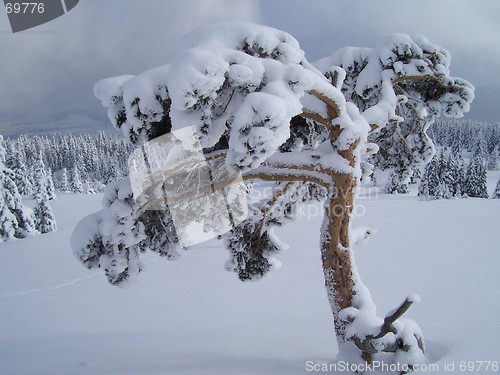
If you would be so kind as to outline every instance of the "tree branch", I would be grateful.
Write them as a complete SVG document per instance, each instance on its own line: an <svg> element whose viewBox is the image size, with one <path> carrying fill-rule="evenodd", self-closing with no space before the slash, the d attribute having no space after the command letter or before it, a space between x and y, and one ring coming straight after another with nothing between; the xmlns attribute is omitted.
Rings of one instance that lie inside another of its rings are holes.
<svg viewBox="0 0 500 375"><path fill-rule="evenodd" d="M322 93L316 90L310 90L309 93L310 94L314 96L326 104L328 109L328 116L330 121L336 118L340 115L340 111L336 102Z"/></svg>
<svg viewBox="0 0 500 375"><path fill-rule="evenodd" d="M407 297L400 306L391 313L386 316L378 334L376 335L367 335L363 340L356 336L353 339L355 345L363 352L362 357L369 363L371 363L372 355L380 351L374 346L374 341L383 337L390 333L396 334L397 331L393 324L398 319L407 311L414 301ZM396 352L404 344L399 340L395 340L395 341L384 346L381 351L386 352ZM420 349L423 350L423 344L417 336L417 341Z"/></svg>

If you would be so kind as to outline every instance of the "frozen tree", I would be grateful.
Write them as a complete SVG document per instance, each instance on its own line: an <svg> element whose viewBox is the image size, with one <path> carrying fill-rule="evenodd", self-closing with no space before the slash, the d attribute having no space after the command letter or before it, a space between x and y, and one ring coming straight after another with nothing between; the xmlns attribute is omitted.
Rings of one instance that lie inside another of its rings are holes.
<svg viewBox="0 0 500 375"><path fill-rule="evenodd" d="M59 183L61 191L66 192L70 191L70 189L68 177L67 168L63 168L60 177L60 183Z"/></svg>
<svg viewBox="0 0 500 375"><path fill-rule="evenodd" d="M34 232L34 225L30 210L25 207L22 203L21 196L14 181L14 172L5 165L6 159L6 155L3 138L0 134L0 227L0 236L2 239L19 238L23 238Z"/></svg>
<svg viewBox="0 0 500 375"><path fill-rule="evenodd" d="M48 175L45 164L42 157L41 153L40 153L35 165L34 164L33 171L34 178L33 187L33 198L37 200L37 197L42 195L49 196L48 189L49 184L47 180Z"/></svg>
<svg viewBox="0 0 500 375"><path fill-rule="evenodd" d="M52 200L57 198L55 190L55 188L52 176L52 172L50 168L49 169L45 171L46 177L45 175L46 181L46 188L47 196L49 200Z"/></svg>
<svg viewBox="0 0 500 375"><path fill-rule="evenodd" d="M186 148L185 153L173 155L180 161L192 159L193 169L178 169L178 179L160 174L150 176L143 195L135 198L130 177L111 183L106 189L102 210L82 220L73 233L72 246L77 257L87 268L102 268L111 284L124 284L143 270L140 256L143 251L152 250L169 259L176 259L183 227L174 224L174 214L167 204L151 210L150 203L165 184L177 186L174 197L179 200L192 192L183 192L185 175L198 176L194 188L205 193L212 192L213 185L205 185L192 152L198 145L203 149L204 161L214 173L237 170L247 183L258 181L272 182L275 188L271 195L251 203L246 219L220 237L230 254L225 268L236 273L241 280L258 279L274 268L277 263L275 257L284 246L273 232L273 228L295 219L298 207L313 200L322 200L325 209L320 238L320 250L326 289L332 311L336 336L342 351L358 348L366 362L393 352L393 360L411 365L422 361L424 348L421 332L413 321L399 319L417 298L409 297L395 310L383 319L377 317L374 304L354 265L353 246L358 239L351 231L351 215L354 204L354 193L362 174L362 159L377 152L377 145L368 142L369 131L377 131L375 138L384 152L379 162L401 174L432 156L434 148L424 132L433 118L441 112L454 116L466 111L473 94L469 83L448 76L449 54L420 37L394 36L378 50L353 50L350 61L328 63L327 78L307 61L296 40L284 32L258 25L231 23L204 28L186 38L184 48L170 64L147 71L137 76L121 76L100 81L95 87L95 94L107 108L110 121L145 155L152 144L189 127L194 127L197 137L174 140ZM213 218L196 204L183 207L187 211L197 211L215 226L220 218Z"/></svg>
<svg viewBox="0 0 500 375"><path fill-rule="evenodd" d="M474 146L474 153L480 157L483 160L487 159L488 155L486 142L484 137L483 134L483 129L480 128L477 136L478 142Z"/></svg>
<svg viewBox="0 0 500 375"><path fill-rule="evenodd" d="M4 199L3 194L0 194L0 240L2 241L10 239L15 238L15 235L17 227L17 221L15 217L9 209ZM0 188L4 188L3 187L0 180Z"/></svg>
<svg viewBox="0 0 500 375"><path fill-rule="evenodd" d="M31 195L33 187L30 178L29 174L24 161L21 154L17 148L14 148L12 154L10 158L10 168L13 172L14 176L14 181L17 187L20 194L24 196Z"/></svg>
<svg viewBox="0 0 500 375"><path fill-rule="evenodd" d="M461 117L469 108L474 96L474 88L470 83L460 78L450 77L450 55L445 49L433 44L423 37L395 34L388 37L375 49L349 47L341 49L332 56L318 61L314 64L336 85L341 81L341 77L346 74L341 87L347 101L355 103L371 126L370 139L378 145L381 150L373 156L373 160L380 169L394 169L395 174L391 175L390 187L392 192L405 193L409 191L408 184L413 170L428 162L434 153L434 146L426 131L438 116L443 114L447 117Z"/></svg>
<svg viewBox="0 0 500 375"><path fill-rule="evenodd" d="M488 170L493 171L498 171L500 168L500 163L498 159L499 148L497 144L492 150L488 158Z"/></svg>
<svg viewBox="0 0 500 375"><path fill-rule="evenodd" d="M440 169L439 160L435 155L428 163L425 168L419 187L418 191L418 195L426 199L438 199L443 197L444 191L440 176Z"/></svg>
<svg viewBox="0 0 500 375"><path fill-rule="evenodd" d="M82 190L83 194L95 194L95 190L92 187L89 181L85 181L83 184L83 186Z"/></svg>
<svg viewBox="0 0 500 375"><path fill-rule="evenodd" d="M51 232L57 229L56 221L53 213L49 203L49 198L46 192L42 192L36 196L36 203L34 208L35 222L36 229L43 234Z"/></svg>
<svg viewBox="0 0 500 375"><path fill-rule="evenodd" d="M410 184L418 184L420 181L422 177L422 173L420 168L415 168L412 173L410 180Z"/></svg>
<svg viewBox="0 0 500 375"><path fill-rule="evenodd" d="M385 192L389 194L397 193L401 192L406 194L406 191L402 192L400 190L399 178L395 172L392 172L390 176L389 177L387 184L385 188Z"/></svg>
<svg viewBox="0 0 500 375"><path fill-rule="evenodd" d="M500 199L500 179L499 179L496 185L495 191L494 192L492 196L493 199Z"/></svg>
<svg viewBox="0 0 500 375"><path fill-rule="evenodd" d="M455 182L451 173L450 164L450 157L448 151L445 149L440 152L438 160L439 178L441 185L442 194L442 198L449 199L452 197L452 192Z"/></svg>
<svg viewBox="0 0 500 375"><path fill-rule="evenodd" d="M448 171L447 174L447 185L452 197L461 197L463 193L463 188L465 181L465 163L462 154L461 150L457 148L453 148L449 156L447 166Z"/></svg>
<svg viewBox="0 0 500 375"><path fill-rule="evenodd" d="M468 164L465 179L464 190L464 194L470 197L488 198L487 183L487 174L485 164L482 155L481 150L478 146L475 153Z"/></svg>
<svg viewBox="0 0 500 375"><path fill-rule="evenodd" d="M80 175L80 172L76 163L75 163L72 170L70 184L70 188L72 192L77 193L82 193L83 191L83 187Z"/></svg>

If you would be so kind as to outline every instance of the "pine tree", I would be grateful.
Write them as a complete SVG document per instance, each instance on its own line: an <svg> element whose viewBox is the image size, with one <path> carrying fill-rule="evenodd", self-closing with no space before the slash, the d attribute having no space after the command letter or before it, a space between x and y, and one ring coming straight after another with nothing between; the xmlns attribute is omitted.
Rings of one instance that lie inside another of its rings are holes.
<svg viewBox="0 0 500 375"><path fill-rule="evenodd" d="M75 193L82 193L83 191L83 186L81 180L80 173L76 163L75 163L72 171L70 185L71 191Z"/></svg>
<svg viewBox="0 0 500 375"><path fill-rule="evenodd" d="M49 196L45 192L36 196L36 204L34 209L35 221L36 228L40 233L44 234L53 231L57 229L56 221L53 213L49 203Z"/></svg>
<svg viewBox="0 0 500 375"><path fill-rule="evenodd" d="M384 40L384 49L389 52L379 54L381 49L353 48L341 49L331 56L317 61L314 65L329 79L335 76L337 67L341 67L346 78L341 83L341 88L346 100L356 104L368 122L377 131L371 132L369 140L379 146L380 150L372 158L376 166L383 170L395 169L396 173L391 179L392 192L406 192L411 170L428 163L434 152L434 145L427 133L428 129L441 114L447 117L460 117L469 110L473 97L474 88L470 83L462 79L454 79L449 76L449 70L443 71L441 66L449 66L450 61L448 53L440 47L434 45L424 38L396 35L388 35ZM405 100L397 100L395 104L396 115L382 118L378 115L379 104L389 95L384 87L394 89L393 96ZM446 134L433 127L437 142L442 145L446 143ZM399 185L395 180L396 176L400 178ZM386 124L378 124L381 120Z"/></svg>
<svg viewBox="0 0 500 375"><path fill-rule="evenodd" d="M44 161L43 161L41 153L40 153L36 162L33 173L34 177L33 188L33 198L36 200L38 196L44 195L48 195L48 190L47 173Z"/></svg>
<svg viewBox="0 0 500 375"><path fill-rule="evenodd" d="M23 206L21 196L14 181L14 172L5 166L6 155L3 138L0 134L0 194L2 197L2 211L1 216L2 224L2 238L23 238L34 232L34 225L30 210Z"/></svg>
<svg viewBox="0 0 500 375"><path fill-rule="evenodd" d="M66 192L70 191L69 183L68 178L67 169L65 168L63 168L61 174L60 181L59 186L60 184L60 190L64 192Z"/></svg>
<svg viewBox="0 0 500 375"><path fill-rule="evenodd" d="M493 171L498 171L500 168L500 163L498 157L499 150L498 145L496 145L491 152L488 159L488 170Z"/></svg>
<svg viewBox="0 0 500 375"><path fill-rule="evenodd" d="M454 147L448 159L448 167L449 171L447 175L449 180L448 186L453 197L461 197L463 193L464 187L465 178L464 161L461 150Z"/></svg>
<svg viewBox="0 0 500 375"><path fill-rule="evenodd" d="M480 129L476 136L478 139L478 141L474 148L474 154L478 155L483 161L487 158L488 155L486 142L484 137L484 133L482 129L480 127Z"/></svg>
<svg viewBox="0 0 500 375"><path fill-rule="evenodd" d="M11 239L16 237L16 232L18 227L16 218L9 209L4 199L3 194L0 194L0 240L6 240ZM0 183L0 189L3 190L3 185L1 180Z"/></svg>
<svg viewBox="0 0 500 375"><path fill-rule="evenodd" d="M55 188L52 176L52 172L50 168L46 171L45 170L46 176L46 190L49 201L57 198L55 190Z"/></svg>
<svg viewBox="0 0 500 375"><path fill-rule="evenodd" d="M83 194L95 194L95 190L94 190L88 180L84 182L82 190Z"/></svg>
<svg viewBox="0 0 500 375"><path fill-rule="evenodd" d="M398 192L398 188L400 187L399 180L396 172L392 172L390 176L389 177L387 184L385 188L385 192L389 194L393 194Z"/></svg>
<svg viewBox="0 0 500 375"><path fill-rule="evenodd" d="M452 174L451 161L451 154L445 151L442 151L439 161L440 165L440 179L443 189L443 193L442 198L449 199L455 196L454 194L455 188L455 180L453 172Z"/></svg>
<svg viewBox="0 0 500 375"><path fill-rule="evenodd" d="M21 153L18 148L15 148L10 158L10 162L11 164L10 168L14 174L14 181L17 187L20 194L24 196L31 194L33 187L29 177L30 177L23 159Z"/></svg>
<svg viewBox="0 0 500 375"><path fill-rule="evenodd" d="M472 158L467 168L465 185L464 188L464 192L468 197L488 198L487 183L487 177L486 168L482 157L479 148L478 149Z"/></svg>
<svg viewBox="0 0 500 375"><path fill-rule="evenodd" d="M434 156L426 166L419 186L418 195L426 199L438 199L443 197L444 193L444 188L440 176L440 168L438 156Z"/></svg>
<svg viewBox="0 0 500 375"><path fill-rule="evenodd" d="M492 199L500 199L500 179L499 179L496 185L496 187L494 192L492 196Z"/></svg>
<svg viewBox="0 0 500 375"><path fill-rule="evenodd" d="M473 86L464 79L449 77L449 53L420 36L392 35L377 49L346 49L323 61L326 69L314 68L307 62L296 40L284 32L254 25L234 23L207 28L190 36L190 52L181 54L167 67L160 67L137 76L121 76L100 81L94 88L95 94L108 109L108 115L114 125L137 147L168 139L172 129L194 127L201 145L214 165L218 161L242 172L245 181L259 180L274 182L277 188L273 196L249 207L250 213L247 220L221 236L230 253L227 269L235 272L243 280L259 278L273 268L274 256L282 247L271 229L293 217L295 203L303 198L298 185L310 183L329 192L324 194L325 216L319 244L325 281L339 346L359 349L365 361L370 362L377 352L395 352L394 359L412 362L422 360L424 348L418 326L400 320L393 324L413 302L408 299L385 320L376 318L375 307L357 272L352 255L351 220L355 189L361 175L361 160L370 148L366 141L370 130L380 150L379 167L395 170L402 186L409 183L411 170L430 159L435 147L425 132L438 114L458 117L468 110L473 97ZM108 186L102 210L84 221L77 227L72 245L79 259L90 268L101 267L112 284L126 282L142 270L139 255L146 249L159 250L181 241L187 226L174 225L176 212L165 205L156 211L149 210L150 204L134 197L129 178ZM146 188L153 196L164 188L163 174L150 175ZM295 130L321 128L319 136L299 140ZM167 180L182 190L182 196L193 193L184 189L192 183L182 178ZM207 216L212 226L213 215L189 202L181 207ZM427 187L441 190L437 168L429 177ZM330 68L338 65L336 58L348 63L342 70ZM282 147L293 136L293 149ZM168 141L162 146L166 152L172 146ZM181 172L195 176L184 166ZM176 153L175 158L191 155Z"/></svg>
<svg viewBox="0 0 500 375"><path fill-rule="evenodd" d="M422 176L422 173L420 167L417 167L413 169L412 174L410 180L410 184L414 185L418 184L421 180Z"/></svg>

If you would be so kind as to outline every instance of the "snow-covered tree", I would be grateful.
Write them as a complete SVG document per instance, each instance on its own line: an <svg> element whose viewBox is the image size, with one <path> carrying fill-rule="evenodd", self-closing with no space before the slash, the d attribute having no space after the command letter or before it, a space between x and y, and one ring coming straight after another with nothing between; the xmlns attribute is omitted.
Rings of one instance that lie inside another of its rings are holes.
<svg viewBox="0 0 500 375"><path fill-rule="evenodd" d="M400 191L400 188L399 179L396 173L394 171L389 177L387 184L385 188L385 192L389 194L398 193L405 193L408 191Z"/></svg>
<svg viewBox="0 0 500 375"><path fill-rule="evenodd" d="M52 200L57 198L55 190L55 188L52 176L52 172L50 168L49 169L45 171L46 175L45 177L46 179L46 188L47 196L49 200Z"/></svg>
<svg viewBox="0 0 500 375"><path fill-rule="evenodd" d="M33 198L37 200L37 197L42 195L49 196L48 189L48 185L47 176L48 176L45 164L42 157L42 154L40 153L35 165L33 167L33 173L34 177L33 186Z"/></svg>
<svg viewBox="0 0 500 375"><path fill-rule="evenodd" d="M34 208L35 224L36 228L39 232L43 234L51 232L57 229L56 221L53 213L49 203L49 198L46 192L42 192L36 196L36 203Z"/></svg>
<svg viewBox="0 0 500 375"><path fill-rule="evenodd" d="M17 221L15 217L9 209L4 199L3 194L0 194L0 240L6 240L10 239L15 238L15 235L17 227Z"/></svg>
<svg viewBox="0 0 500 375"><path fill-rule="evenodd" d="M10 163L9 168L13 171L14 177L14 181L17 187L20 194L24 196L31 195L33 187L30 180L30 176L27 169L24 161L21 154L17 148L14 148L12 154L10 158Z"/></svg>
<svg viewBox="0 0 500 375"><path fill-rule="evenodd" d="M485 164L482 155L481 149L477 148L475 153L468 164L465 178L464 189L464 194L470 197L488 198L487 181L487 174Z"/></svg>
<svg viewBox="0 0 500 375"><path fill-rule="evenodd" d="M274 182L275 189L271 195L251 204L247 218L220 237L229 251L228 270L235 272L241 280L259 279L278 264L275 257L283 247L272 229L296 218L297 207L313 200L321 200L325 207L320 239L320 248L326 289L332 311L337 339L342 349L357 347L368 362L383 352L395 353L393 359L411 365L423 360L423 340L418 326L410 320L398 320L416 299L408 298L392 313L382 319L377 317L374 304L354 265L352 250L356 238L351 232L351 215L354 204L354 193L362 174L362 159L378 150L377 145L368 142L369 131L379 132L374 138L382 148L379 164L396 169L400 176L434 155L434 149L425 132L433 118L441 112L455 117L466 111L473 96L471 84L448 76L449 56L447 52L431 44L421 37L395 36L376 50L353 49L344 62L330 59L324 76L306 60L296 40L286 33L266 27L248 24L230 23L205 28L187 37L185 47L171 64L153 69L136 76L121 76L100 81L95 87L95 94L107 109L111 121L145 156L152 143L189 127L194 127L198 137L175 140L186 147L185 154L174 154L178 161L192 160L177 170L197 177L196 192L211 193L214 187L201 178L201 162L191 156L198 144L212 173L239 171L246 182L259 181ZM167 204L150 210L151 198L167 184L176 186L174 201L195 194L185 190L184 177L174 178L159 173L150 177L143 196L135 197L130 178L111 183L106 189L103 209L81 221L73 234L72 245L77 257L89 268L102 268L111 284L123 284L143 270L140 253L150 249L169 259L177 259L182 228L175 224L175 215ZM213 226L219 221L219 217L213 218L195 203L183 207L187 211L198 211Z"/></svg>
<svg viewBox="0 0 500 375"><path fill-rule="evenodd" d="M421 169L419 168L415 168L417 169L414 169L410 179L410 184L417 184L421 181L422 175Z"/></svg>
<svg viewBox="0 0 500 375"><path fill-rule="evenodd" d="M0 238L4 240L12 238L23 238L34 232L34 225L30 210L25 207L22 203L21 196L14 181L14 172L10 169L6 167L6 153L3 138L0 134L0 227Z"/></svg>
<svg viewBox="0 0 500 375"><path fill-rule="evenodd" d="M495 191L494 192L492 196L493 199L500 199L500 179L499 179L496 185Z"/></svg>
<svg viewBox="0 0 500 375"><path fill-rule="evenodd" d="M488 157L488 170L493 171L498 171L500 168L500 162L498 158L499 150L499 149L498 145L495 145Z"/></svg>
<svg viewBox="0 0 500 375"><path fill-rule="evenodd" d="M71 175L70 186L72 192L77 193L82 193L83 191L83 186L80 175L80 172L76 163L73 167Z"/></svg>
<svg viewBox="0 0 500 375"><path fill-rule="evenodd" d="M462 154L461 150L454 148L449 155L447 167L448 169L448 179L447 184L451 194L454 197L461 197L463 193L465 181L465 163Z"/></svg>
<svg viewBox="0 0 500 375"><path fill-rule="evenodd" d="M413 171L431 159L434 153L434 146L426 131L438 116L443 114L447 117L460 117L469 110L474 94L474 87L463 79L450 77L450 54L443 48L433 44L423 37L395 34L387 37L376 49L350 47L341 49L332 56L313 63L336 85L341 82L342 91L347 100L356 104L373 129L369 138L381 148L372 158L380 169L394 168L395 174L391 175L390 190L394 192L405 193L409 191L408 185ZM345 80L341 79L346 74Z"/></svg>
<svg viewBox="0 0 500 375"><path fill-rule="evenodd" d="M82 190L83 194L93 194L97 193L95 191L89 182L90 181L85 181L83 184Z"/></svg>
<svg viewBox="0 0 500 375"><path fill-rule="evenodd" d="M426 199L437 199L442 198L444 194L444 190L442 182L441 183L439 160L437 156L434 156L428 163L425 168L419 187L418 191L418 195Z"/></svg>
<svg viewBox="0 0 500 375"><path fill-rule="evenodd" d="M70 189L68 177L67 168L63 168L60 177L59 186L61 191L66 192L70 191Z"/></svg>

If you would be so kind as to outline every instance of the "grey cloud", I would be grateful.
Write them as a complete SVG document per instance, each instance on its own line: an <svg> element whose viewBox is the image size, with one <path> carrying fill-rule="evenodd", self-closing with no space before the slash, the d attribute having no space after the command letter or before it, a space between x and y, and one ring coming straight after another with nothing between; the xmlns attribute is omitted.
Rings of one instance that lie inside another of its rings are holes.
<svg viewBox="0 0 500 375"><path fill-rule="evenodd" d="M203 24L235 19L258 22L260 18L258 3L252 0L233 1L229 0L185 0L179 1L145 0L140 1L124 0L82 0L73 10L64 16L32 30L16 34L10 33L7 17L0 17L0 50L2 54L0 61L0 114L3 118L18 120L25 118L49 117L60 112L80 112L101 110L92 93L92 87L97 80L113 75L136 74L153 67L168 63L177 49L182 35Z"/></svg>
<svg viewBox="0 0 500 375"><path fill-rule="evenodd" d="M97 80L110 76L124 74L135 74L170 61L178 49L181 36L200 25L214 22L237 19L262 23L288 31L298 39L310 61L325 56L346 45L373 47L384 35L395 32L425 35L433 42L447 48L452 53L452 74L463 77L478 85L499 85L493 80L500 75L500 66L496 63L500 57L500 25L497 20L500 4L497 0L468 1L464 0L307 0L104 0L81 0L77 7L66 15L30 31L12 35L5 12L0 13L0 121L44 118L63 113L103 113L103 109L92 94L92 87Z"/></svg>

